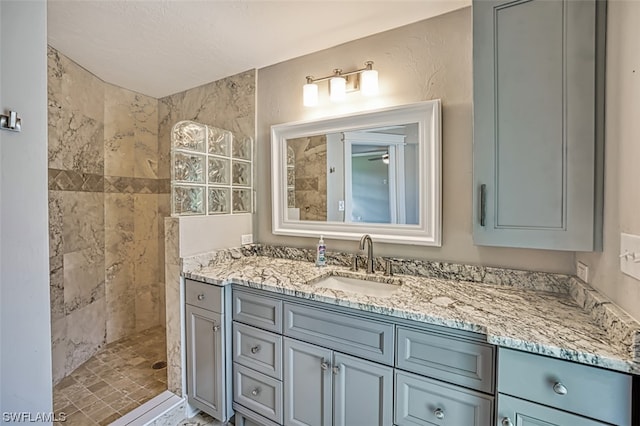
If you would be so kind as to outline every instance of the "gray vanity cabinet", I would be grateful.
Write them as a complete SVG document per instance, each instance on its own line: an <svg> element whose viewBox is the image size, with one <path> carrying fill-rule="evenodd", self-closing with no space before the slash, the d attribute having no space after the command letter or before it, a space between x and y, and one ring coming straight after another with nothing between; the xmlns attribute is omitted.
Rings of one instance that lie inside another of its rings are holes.
<svg viewBox="0 0 640 426"><path fill-rule="evenodd" d="M224 316L226 300L224 287L220 287L185 279L186 311L186 319L187 393L189 403L223 422L229 419L233 414L229 395L230 369L227 350L229 335L227 323Z"/></svg>
<svg viewBox="0 0 640 426"><path fill-rule="evenodd" d="M380 426L392 424L393 378L393 368L378 364L290 338L284 338L284 392L285 396L284 403L285 415L284 422L285 426L340 426L361 425Z"/></svg>
<svg viewBox="0 0 640 426"><path fill-rule="evenodd" d="M601 244L602 168L603 161L604 47L605 2L598 0L475 0L473 4L473 31L474 127L473 160L474 243L481 245L586 251L598 250Z"/></svg>

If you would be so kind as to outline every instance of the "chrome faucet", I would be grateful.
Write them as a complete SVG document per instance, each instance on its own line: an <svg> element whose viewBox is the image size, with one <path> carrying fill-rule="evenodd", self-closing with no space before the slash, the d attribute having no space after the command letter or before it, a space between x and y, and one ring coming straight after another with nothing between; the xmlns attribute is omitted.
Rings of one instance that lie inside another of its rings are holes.
<svg viewBox="0 0 640 426"><path fill-rule="evenodd" d="M366 274L370 274L374 273L373 247L373 242L369 234L364 234L360 240L359 246L360 250L364 250L366 242L368 242L367 260L366 269Z"/></svg>

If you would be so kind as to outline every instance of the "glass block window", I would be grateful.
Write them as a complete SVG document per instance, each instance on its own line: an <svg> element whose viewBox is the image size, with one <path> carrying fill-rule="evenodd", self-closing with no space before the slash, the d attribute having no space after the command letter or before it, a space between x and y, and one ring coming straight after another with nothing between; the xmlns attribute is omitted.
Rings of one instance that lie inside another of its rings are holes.
<svg viewBox="0 0 640 426"><path fill-rule="evenodd" d="M253 141L251 137L233 135L230 131L190 121L181 121L173 127L171 135L172 140L171 151L171 182L172 216L195 215L216 215L249 213L253 212Z"/></svg>
<svg viewBox="0 0 640 426"><path fill-rule="evenodd" d="M295 208L295 153L291 146L287 145L287 207L291 208Z"/></svg>

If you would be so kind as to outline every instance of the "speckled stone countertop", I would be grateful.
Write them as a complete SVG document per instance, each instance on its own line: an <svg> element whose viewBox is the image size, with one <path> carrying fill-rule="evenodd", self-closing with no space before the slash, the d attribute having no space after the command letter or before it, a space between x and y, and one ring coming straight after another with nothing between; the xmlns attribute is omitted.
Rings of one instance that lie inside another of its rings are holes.
<svg viewBox="0 0 640 426"><path fill-rule="evenodd" d="M343 265L331 265L319 268L307 260L296 260L237 252L212 258L207 261L185 259L182 272L185 277L217 285L237 284L267 291L416 321L485 334L488 343L628 373L640 374L640 324L594 290L575 278L566 276L556 279L552 273L547 280L535 273L497 269L491 272L497 278L476 282L436 277L396 274L390 280L402 284L391 296L375 297L319 287L316 282L329 275L355 276L366 277L364 272L353 272ZM390 279L377 272L373 279L381 281ZM507 285L499 279L506 274L511 276ZM486 267L479 270L486 275Z"/></svg>

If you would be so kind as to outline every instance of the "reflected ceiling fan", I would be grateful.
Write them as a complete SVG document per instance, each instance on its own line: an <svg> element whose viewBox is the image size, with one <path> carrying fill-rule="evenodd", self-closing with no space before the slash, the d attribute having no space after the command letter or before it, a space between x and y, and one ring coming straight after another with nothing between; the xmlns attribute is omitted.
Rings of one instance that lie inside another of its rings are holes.
<svg viewBox="0 0 640 426"><path fill-rule="evenodd" d="M373 158L369 158L368 161L383 161L383 163L388 164L389 164L389 153L385 151L384 153L383 153L379 156Z"/></svg>

